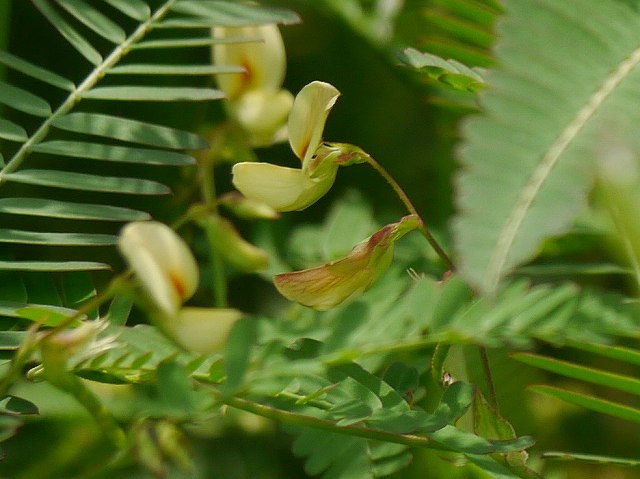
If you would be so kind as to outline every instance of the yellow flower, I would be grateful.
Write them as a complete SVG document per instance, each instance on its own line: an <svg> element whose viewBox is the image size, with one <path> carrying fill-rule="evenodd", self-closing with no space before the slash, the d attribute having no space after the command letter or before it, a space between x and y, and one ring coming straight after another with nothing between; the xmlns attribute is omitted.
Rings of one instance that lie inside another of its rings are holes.
<svg viewBox="0 0 640 479"><path fill-rule="evenodd" d="M197 288L199 280L198 266L186 243L170 228L162 223L151 221L146 222L133 222L126 225L121 232L119 240L119 249L136 275L138 279L157 307L165 314L172 317L176 315L184 301L190 298Z"/></svg>
<svg viewBox="0 0 640 479"><path fill-rule="evenodd" d="M230 114L243 128L249 135L250 143L254 146L265 146L278 141L286 140L286 120L293 103L293 95L288 91L281 88L286 69L286 58L283 40L276 25L265 25L261 26L229 27L217 27L213 29L214 37L223 41L215 44L212 50L214 63L218 65L239 65L245 68L245 72L241 74L226 74L217 76L217 81L220 88L226 95L229 101L228 105ZM234 38L241 37L258 38L262 41L251 41L233 42Z"/></svg>
<svg viewBox="0 0 640 479"><path fill-rule="evenodd" d="M289 140L292 150L301 161L301 168L288 168L267 163L247 162L237 163L233 168L233 185L248 198L260 201L279 211L288 211L301 210L313 204L329 190L334 182L338 166L335 155L321 155L320 160L317 154L321 148L323 131L329 113L340 94L336 88L327 83L316 81L304 87L296 96L288 121Z"/></svg>
<svg viewBox="0 0 640 479"><path fill-rule="evenodd" d="M346 301L354 298L370 288L389 266L393 257L394 242L405 234L419 226L419 218L413 214L402 218L399 222L385 226L363 242L355 246L347 257L318 267L295 272L280 274L273 277L276 287L280 293L288 299L321 311L330 309Z"/></svg>

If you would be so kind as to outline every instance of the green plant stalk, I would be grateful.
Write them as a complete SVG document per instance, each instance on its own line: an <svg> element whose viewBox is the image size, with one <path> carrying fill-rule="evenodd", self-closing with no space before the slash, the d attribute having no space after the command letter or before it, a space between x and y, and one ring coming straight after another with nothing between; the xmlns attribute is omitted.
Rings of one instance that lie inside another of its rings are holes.
<svg viewBox="0 0 640 479"><path fill-rule="evenodd" d="M227 297L228 293L227 282L223 260L215 247L213 225L205 217L204 224L204 229L209 247L209 252L214 293L214 303L216 307L221 308L227 307ZM218 215L217 202L217 197L215 187L215 176L214 171L215 165L211 158L206 158L202 154L199 159L201 190L205 208L214 215Z"/></svg>
<svg viewBox="0 0 640 479"><path fill-rule="evenodd" d="M434 250L443 261L450 271L456 270L453 262L431 233L425 222L409 198L404 191L392 176L374 158L369 155L365 155L365 160L374 170L380 174L393 189L410 214L416 215L420 222L420 230Z"/></svg>
<svg viewBox="0 0 640 479"><path fill-rule="evenodd" d="M412 447L429 448L443 450L449 450L428 438L410 434L397 434L382 430L355 425L345 426L338 426L332 421L299 414L236 397L226 397L221 400L228 406L251 413L285 424L302 427L307 427L324 430L331 432L364 438L365 439L406 445Z"/></svg>

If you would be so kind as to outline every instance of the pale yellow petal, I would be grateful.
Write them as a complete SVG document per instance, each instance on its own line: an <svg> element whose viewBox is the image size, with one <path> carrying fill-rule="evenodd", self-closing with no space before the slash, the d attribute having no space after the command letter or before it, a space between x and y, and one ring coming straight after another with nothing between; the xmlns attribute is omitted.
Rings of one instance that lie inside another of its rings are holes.
<svg viewBox="0 0 640 479"><path fill-rule="evenodd" d="M198 266L186 243L170 228L162 223L151 221L129 223L123 228L119 240L119 249L143 286L162 311L173 316L185 300L192 296L197 288L199 280Z"/></svg>
<svg viewBox="0 0 640 479"><path fill-rule="evenodd" d="M186 307L181 310L176 320L164 324L165 331L182 347L189 351L201 354L210 354L216 352L221 352L226 344L229 334L234 324L244 315L239 310L224 308L202 308Z"/></svg>
<svg viewBox="0 0 640 479"><path fill-rule="evenodd" d="M321 144L324 127L329 113L341 93L329 83L314 81L303 88L296 97L288 121L289 139L292 150L302 161L303 169Z"/></svg>
<svg viewBox="0 0 640 479"><path fill-rule="evenodd" d="M286 68L286 57L283 40L276 25L265 25L261 26L231 27L217 27L213 29L214 38L226 40L243 37L256 37L262 40L238 43L218 43L213 46L213 60L216 65L239 65L246 69L245 74L233 74L217 75L217 81L219 86L227 95L230 100L234 100L246 92L256 90L268 90L275 91L279 90L284 79Z"/></svg>
<svg viewBox="0 0 640 479"><path fill-rule="evenodd" d="M243 162L233 166L233 184L245 197L265 203L277 211L291 211L304 209L314 203L330 189L335 179L337 167L329 174L321 178L311 179L300 169L288 168L267 163Z"/></svg>

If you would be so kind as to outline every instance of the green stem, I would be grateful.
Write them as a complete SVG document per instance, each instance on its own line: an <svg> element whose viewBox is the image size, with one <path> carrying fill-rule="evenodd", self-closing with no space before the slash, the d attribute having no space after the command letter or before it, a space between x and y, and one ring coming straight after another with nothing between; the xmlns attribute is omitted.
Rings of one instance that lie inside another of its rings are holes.
<svg viewBox="0 0 640 479"><path fill-rule="evenodd" d="M456 269L450 258L431 233L423 219L409 198L404 191L391 175L372 157L370 155L366 155L366 162L384 178L393 189L410 214L412 214L419 218L421 231L429 243L451 272Z"/></svg>
<svg viewBox="0 0 640 479"><path fill-rule="evenodd" d="M334 421L298 414L236 397L227 397L222 400L228 406L264 417L282 423L296 426L313 428L373 440L401 444L413 447L445 449L428 438L410 434L399 434L377 429L364 427L359 425L337 426Z"/></svg>
<svg viewBox="0 0 640 479"><path fill-rule="evenodd" d="M227 307L227 301L228 291L223 259L217 250L215 246L213 226L210 221L205 219L204 226L205 233L209 246L209 251L211 268L211 272L214 288L214 303L216 307L222 308ZM206 207L214 215L218 215L217 202L217 197L215 187L214 163L210 157L206 158L203 154L199 160L200 170L200 176L202 197Z"/></svg>

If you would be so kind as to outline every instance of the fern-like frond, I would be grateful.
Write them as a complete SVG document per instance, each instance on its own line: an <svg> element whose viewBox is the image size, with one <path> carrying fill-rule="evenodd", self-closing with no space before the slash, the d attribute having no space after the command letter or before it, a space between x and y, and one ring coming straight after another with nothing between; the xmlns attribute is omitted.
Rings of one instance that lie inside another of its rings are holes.
<svg viewBox="0 0 640 479"><path fill-rule="evenodd" d="M193 133L129 117L124 108L116 116L102 113L100 103L208 101L222 99L223 93L202 81L202 76L244 72L242 65L212 66L207 54L200 63L149 62L144 55L138 55L135 62L128 62L129 52L136 50L214 45L218 40L211 35L211 27L295 22L299 17L284 9L263 7L247 2L168 0L150 3L143 0L32 0L32 4L84 59L90 63L90 70L82 79L72 80L7 52L0 52L0 63L8 69L54 87L58 100L49 100L49 94L32 91L12 82L21 76L9 76L8 82L0 82L0 103L7 105L0 123L0 182L0 214L9 219L0 230L0 241L3 245L0 270L32 272L56 272L109 269L108 263L83 260L88 253L81 253L79 262L69 248L114 245L116 234L118 226L99 225L95 222L117 223L151 218L149 213L122 203L121 195L147 196L167 195L171 188L156 179L156 167L183 167L196 163L187 151L208 147L206 141ZM96 173L105 161L113 165L108 174ZM157 75L171 78L171 85L158 86ZM135 175L117 165L136 164ZM239 37L228 41L259 41L259 38ZM101 234L89 232L98 228Z"/></svg>
<svg viewBox="0 0 640 479"><path fill-rule="evenodd" d="M465 141L461 153L463 168L457 180L457 199L459 214L454 225L461 270L471 284L485 293L494 293L504 277L516 266L532 258L543 240L566 231L584 205L592 174L589 158L597 139L613 132L633 144L635 133L629 126L638 122L639 110L628 106L636 104L640 95L640 14L621 2L602 2L595 0L581 0L569 3L548 1L506 1L506 13L499 30L500 42L496 50L499 67L486 78L490 87L480 98L485 113L473 119L464 128Z"/></svg>

